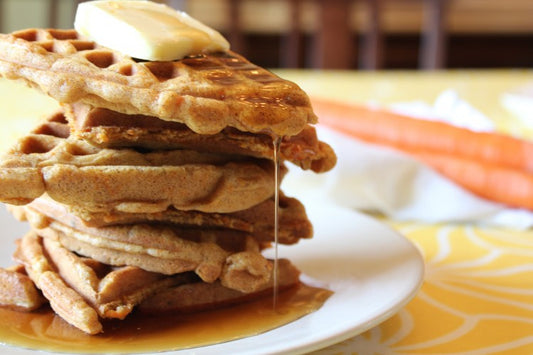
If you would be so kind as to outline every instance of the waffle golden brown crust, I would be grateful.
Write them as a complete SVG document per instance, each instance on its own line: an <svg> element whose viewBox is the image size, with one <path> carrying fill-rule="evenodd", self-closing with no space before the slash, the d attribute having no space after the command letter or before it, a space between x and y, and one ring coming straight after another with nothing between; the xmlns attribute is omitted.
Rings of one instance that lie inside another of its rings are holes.
<svg viewBox="0 0 533 355"><path fill-rule="evenodd" d="M180 283L196 280L194 276L187 273L171 277L161 274L149 272L133 266L126 266L113 268L97 262L92 259L85 260L65 248L55 240L44 238L42 242L48 259L53 263L55 269L67 285L72 288L86 300L97 312L101 318L114 318L123 319L132 311L134 306L150 295L158 291Z"/></svg>
<svg viewBox="0 0 533 355"><path fill-rule="evenodd" d="M226 230L191 229L166 226L141 224L95 228L86 227L81 221L73 219L68 225L64 222L49 218L27 207L16 207L22 209L25 216L34 230L44 237L58 242L68 249L106 264L118 266L125 265L135 266L148 271L169 275L193 271L205 282L212 282L220 278L224 286L246 292L252 292L270 280L272 266L260 252L260 245L252 238L241 232Z"/></svg>
<svg viewBox="0 0 533 355"><path fill-rule="evenodd" d="M231 212L248 208L269 198L274 194L274 165L268 160L244 159L230 155L183 150L157 151L142 153L132 149L100 149L84 141L66 136L64 117L60 114L56 114L19 141L0 161L0 200L12 204L24 204L46 193L55 200L72 205L80 205L89 210L98 211L118 210L131 212L144 211L162 211L171 205L184 210L198 210L206 212Z"/></svg>
<svg viewBox="0 0 533 355"><path fill-rule="evenodd" d="M181 123L164 121L157 118L143 115L127 115L102 108L93 108L87 104L75 103L71 105L64 105L66 116L75 135L98 146L108 148L136 146L151 149L190 149L201 151L251 156L259 158L274 159L274 146L272 137L267 134L252 134L248 132L242 132L230 127L224 129L220 132L215 134L197 134ZM280 159L289 161L305 170L310 169L318 173L330 170L336 164L336 156L330 146L318 140L314 126L306 125L298 135L283 137L280 146Z"/></svg>
<svg viewBox="0 0 533 355"><path fill-rule="evenodd" d="M111 318L123 319L136 307L140 305L143 312L156 313L172 311L189 312L225 306L260 296L273 287L272 280L267 281L250 293L224 287L224 280L211 283L201 282L193 273L184 273L171 276L148 272L133 266L113 267L94 260L81 257L65 248L57 241L42 237L31 231L21 239L14 258L22 264L29 277L42 292L55 312L68 323L89 334L97 334L103 331L102 319ZM280 290L296 285L299 281L299 271L286 260L279 260L278 275ZM12 272L25 276L22 270L9 270L8 274Z"/></svg>
<svg viewBox="0 0 533 355"><path fill-rule="evenodd" d="M49 262L40 239L35 233L31 232L22 238L17 255L19 259L18 261L24 264L26 272L35 284L43 293L48 300L53 310L62 318L77 328L89 334L96 334L102 332L102 326L99 320L97 312L77 293L65 283L54 269L53 265Z"/></svg>
<svg viewBox="0 0 533 355"><path fill-rule="evenodd" d="M170 224L185 227L194 227L211 229L218 228L234 230L248 233L256 240L262 243L274 242L274 199L269 199L248 209L227 214L215 213L205 213L197 211L181 211L174 208L170 208L162 212L129 213L112 211L100 212L92 212L75 207L62 205L45 196L36 199L27 206L44 215L53 219L61 221L69 226L82 223L89 227L100 227L129 224L148 223ZM293 244L302 239L312 238L313 227L307 217L304 206L296 199L280 194L278 242L282 244Z"/></svg>
<svg viewBox="0 0 533 355"><path fill-rule="evenodd" d="M212 309L216 307L225 306L245 301L257 297L261 294L267 294L272 292L273 284L273 280L251 294L224 287L221 283L217 282L212 284L200 283L191 283L173 286L149 297L142 301L139 305L139 311L151 314L160 314L170 312L189 312L201 310ZM278 290L283 290L294 286L299 283L299 270L286 259L280 259L278 262Z"/></svg>
<svg viewBox="0 0 533 355"><path fill-rule="evenodd" d="M40 89L61 103L83 102L90 105L128 114L141 114L184 123L195 132L203 134L214 134L229 126L245 132L270 132L279 136L291 136L297 134L309 123L315 123L316 119L307 96L296 84L282 79L264 69L252 64L243 57L231 52L198 55L171 62L138 62L127 56L82 38L73 30L55 30L29 29L0 36L0 75L10 79L22 79L31 85Z"/></svg>
<svg viewBox="0 0 533 355"><path fill-rule="evenodd" d="M44 298L27 275L22 265L18 265L7 269L0 268L0 305L8 307L16 310L27 311L32 311L38 308L45 303Z"/></svg>
<svg viewBox="0 0 533 355"><path fill-rule="evenodd" d="M15 257L23 264L30 277L43 293L56 313L69 323L90 334L100 333L103 329L100 318L113 318L124 319L133 309L138 304L155 293L176 285L198 281L193 275L187 273L170 277L162 274L151 273L135 267L127 266L114 268L97 262L93 260L80 257L66 249L57 242L50 239L44 239L32 232L22 238Z"/></svg>

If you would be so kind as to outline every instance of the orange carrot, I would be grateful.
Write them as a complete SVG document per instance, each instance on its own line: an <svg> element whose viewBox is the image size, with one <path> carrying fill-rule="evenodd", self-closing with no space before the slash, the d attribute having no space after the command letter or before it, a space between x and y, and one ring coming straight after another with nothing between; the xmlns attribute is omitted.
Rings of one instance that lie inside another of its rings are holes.
<svg viewBox="0 0 533 355"><path fill-rule="evenodd" d="M533 210L533 175L523 171L490 164L479 160L465 159L456 156L431 152L410 151L409 154L431 167L442 175L448 178L464 188L481 197L513 207L522 208Z"/></svg>
<svg viewBox="0 0 533 355"><path fill-rule="evenodd" d="M381 109L373 109L314 97L311 101L315 112L319 118L319 122L362 140L378 144L386 145L402 149L413 149L439 152L471 159L484 161L493 164L526 171L533 172L533 143L506 135L497 133L477 132L442 122L422 120L402 115Z"/></svg>
<svg viewBox="0 0 533 355"><path fill-rule="evenodd" d="M421 120L379 109L374 109L316 98L312 98L313 109L319 118L319 122L339 131L364 141L389 146L403 151L413 156L464 188L481 197L511 206L533 210L533 143L497 133L480 133L441 122Z"/></svg>

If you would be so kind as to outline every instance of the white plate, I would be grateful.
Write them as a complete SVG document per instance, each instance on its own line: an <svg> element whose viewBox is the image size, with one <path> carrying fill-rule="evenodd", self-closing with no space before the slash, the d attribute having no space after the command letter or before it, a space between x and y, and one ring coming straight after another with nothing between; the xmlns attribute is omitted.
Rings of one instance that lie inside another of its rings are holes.
<svg viewBox="0 0 533 355"><path fill-rule="evenodd" d="M382 322L394 314L412 298L422 284L424 268L423 258L416 247L405 238L381 223L364 215L324 202L303 199L315 228L315 237L293 246L278 248L279 256L288 258L301 269L304 274L334 292L321 309L287 325L259 335L230 342L188 350L168 353L173 354L193 353L197 354L230 353L235 354L286 353L301 353L319 349L356 335ZM15 239L27 230L26 226L17 222L2 209L0 213L0 224L3 228L3 237ZM0 255L3 266L8 265L13 249L3 248ZM28 349L0 348L16 354L34 354Z"/></svg>

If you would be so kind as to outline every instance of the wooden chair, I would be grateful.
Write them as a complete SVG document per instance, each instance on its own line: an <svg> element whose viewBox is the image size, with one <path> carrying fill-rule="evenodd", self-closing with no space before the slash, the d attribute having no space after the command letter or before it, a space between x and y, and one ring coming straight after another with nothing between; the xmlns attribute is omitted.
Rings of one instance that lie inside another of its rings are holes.
<svg viewBox="0 0 533 355"><path fill-rule="evenodd" d="M316 32L312 34L311 67L329 69L347 69L353 66L355 52L353 36L349 23L350 7L354 0L314 0L318 8L318 20ZM300 28L301 7L303 0L288 0L290 10L290 28L282 37L280 67L298 67L302 61L300 57L301 53L302 32ZM365 69L378 69L381 64L381 33L378 18L379 5L377 0L364 0L368 2L371 16L375 21L368 21L371 25L367 32L364 44L361 48L362 54L361 67ZM244 42L239 9L243 0L229 0L229 14L230 22L229 39L236 50L245 53Z"/></svg>
<svg viewBox="0 0 533 355"><path fill-rule="evenodd" d="M415 0L423 2L423 25L420 30L419 69L432 70L445 68L446 63L446 42L447 38L446 33L446 26L447 0ZM382 27L380 23L380 15L383 4L386 0L365 0L368 5L369 26L366 30L365 38L362 45L361 52L361 69L380 69L383 65L383 36Z"/></svg>
<svg viewBox="0 0 533 355"><path fill-rule="evenodd" d="M319 31L316 41L317 51L313 54L317 60L314 67L325 68L337 68L344 69L350 67L349 59L353 54L353 47L347 15L349 11L349 0L319 0L320 6ZM423 2L424 15L424 22L420 32L419 68L427 70L443 69L446 65L447 44L446 26L447 0L416 0ZM365 30L362 43L358 48L360 55L359 69L373 70L382 68L384 55L383 33L380 16L384 0L364 0L367 5L368 26Z"/></svg>
<svg viewBox="0 0 533 355"><path fill-rule="evenodd" d="M302 0L287 0L289 3L290 28L282 37L279 62L281 67L298 67L300 60L300 51L302 40L301 32L299 27L301 4ZM229 4L228 9L229 26L228 33L228 39L232 45L232 48L237 52L246 54L246 47L244 38L245 32L241 24L241 8L242 0L228 0Z"/></svg>
<svg viewBox="0 0 533 355"><path fill-rule="evenodd" d="M347 69L351 67L352 58L354 57L354 48L351 30L349 26L349 18L351 1L347 0L318 0L318 19L317 29L313 39L312 66L316 68L337 69Z"/></svg>
<svg viewBox="0 0 533 355"><path fill-rule="evenodd" d="M289 4L290 27L287 32L282 35L282 39L279 62L281 67L299 67L303 61L301 57L302 33L300 26L302 3L306 1L314 1L318 7L317 29L311 36L310 66L314 68L333 69L353 69L355 61L358 69L369 70L382 69L384 60L384 38L380 16L384 2L398 0L286 0ZM420 32L419 69L439 69L445 67L446 47L446 33L445 29L446 11L446 0L412 0L424 2L424 24ZM244 30L241 25L241 6L244 0L228 0L229 39L234 49L239 52L246 53L244 34ZM359 46L355 48L353 34L349 21L351 6L354 1L364 1L367 7L368 25L364 30L363 39ZM355 54L359 54L359 61L354 60Z"/></svg>
<svg viewBox="0 0 533 355"><path fill-rule="evenodd" d="M419 68L428 70L441 69L446 65L446 40L447 40L445 24L446 20L446 0L425 0L424 26L421 32L421 41L419 61Z"/></svg>

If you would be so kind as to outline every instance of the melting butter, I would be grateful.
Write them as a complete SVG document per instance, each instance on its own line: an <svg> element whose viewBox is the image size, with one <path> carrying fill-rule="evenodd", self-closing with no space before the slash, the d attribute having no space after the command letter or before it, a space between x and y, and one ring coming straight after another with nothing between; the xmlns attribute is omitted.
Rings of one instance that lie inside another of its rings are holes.
<svg viewBox="0 0 533 355"><path fill-rule="evenodd" d="M177 11L165 5L143 0L99 0L80 3L77 9L74 26L79 33L101 45L139 59L155 61L164 61L177 60L189 55L219 51L229 50L229 43L220 33L202 23L183 12Z"/></svg>

